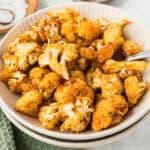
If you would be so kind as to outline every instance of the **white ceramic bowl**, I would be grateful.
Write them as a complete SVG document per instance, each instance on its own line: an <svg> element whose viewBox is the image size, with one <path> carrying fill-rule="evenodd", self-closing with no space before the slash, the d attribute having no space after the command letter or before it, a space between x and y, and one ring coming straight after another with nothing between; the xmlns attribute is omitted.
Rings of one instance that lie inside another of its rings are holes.
<svg viewBox="0 0 150 150"><path fill-rule="evenodd" d="M134 131L146 120L150 117L150 113L147 114L143 117L137 122L125 130L122 131L112 136L107 137L94 140L82 141L65 141L52 138L39 134L25 127L13 118L7 111L3 109L3 111L7 117L15 126L26 134L30 136L35 139L48 144L62 147L73 148L87 148L100 146L111 143L117 141L121 140L124 137L128 135Z"/></svg>
<svg viewBox="0 0 150 150"><path fill-rule="evenodd" d="M6 46L9 42L13 40L16 35L21 33L25 31L28 27L30 25L34 24L38 19L42 17L46 17L46 13L51 10L58 10L63 9L67 7L71 7L78 11L82 15L91 19L93 19L101 17L105 17L113 21L118 21L123 18L125 18L129 19L131 23L124 29L124 35L129 39L131 39L135 41L144 46L144 49L149 49L150 47L150 34L149 30L145 28L141 25L135 22L135 20L116 8L101 4L84 2L77 2L75 3L71 3L58 5L44 9L28 17L14 27L5 37L1 42L0 45L0 54L1 54L6 50ZM0 83L0 103L5 107L6 111L10 113L15 119L26 127L39 133L45 135L55 138L67 140L85 140L101 138L114 134L121 131L130 126L140 119L142 117L149 111L150 107L150 91L147 92L137 106L129 112L124 121L117 125L108 129L104 130L100 132L86 131L82 133L78 134L68 133L62 133L58 131L53 131L42 128L40 122L36 119L27 116L15 111L14 107L16 101L18 97L17 95L11 93L6 86L2 83ZM150 66L149 64L146 70L143 74L145 80L146 79L150 84ZM2 60L0 60L0 68L2 68Z"/></svg>

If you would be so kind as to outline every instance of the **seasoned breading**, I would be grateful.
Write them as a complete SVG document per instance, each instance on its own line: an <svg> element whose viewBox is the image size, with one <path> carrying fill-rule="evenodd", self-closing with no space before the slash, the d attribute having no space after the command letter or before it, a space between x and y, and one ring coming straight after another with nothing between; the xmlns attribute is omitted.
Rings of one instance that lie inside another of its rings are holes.
<svg viewBox="0 0 150 150"><path fill-rule="evenodd" d="M120 95L116 95L106 98L100 98L96 105L94 115L93 113L92 124L92 129L96 131L100 131L111 126L115 124L117 124L122 121L124 117L128 111L128 105L124 97Z"/></svg>
<svg viewBox="0 0 150 150"><path fill-rule="evenodd" d="M125 93L127 97L128 103L132 106L136 104L137 104L138 101L141 97L148 89L148 84L147 82L142 80L140 81L137 76L131 76L127 78L126 78L124 82L125 89Z"/></svg>
<svg viewBox="0 0 150 150"><path fill-rule="evenodd" d="M40 106L42 102L42 95L38 90L35 90L27 92L19 98L16 102L15 109L18 111L30 116L37 117L38 114L40 109Z"/></svg>
<svg viewBox="0 0 150 150"><path fill-rule="evenodd" d="M122 46L123 51L125 56L128 56L136 54L142 51L141 47L136 43L130 40L126 40L126 42L125 40Z"/></svg>

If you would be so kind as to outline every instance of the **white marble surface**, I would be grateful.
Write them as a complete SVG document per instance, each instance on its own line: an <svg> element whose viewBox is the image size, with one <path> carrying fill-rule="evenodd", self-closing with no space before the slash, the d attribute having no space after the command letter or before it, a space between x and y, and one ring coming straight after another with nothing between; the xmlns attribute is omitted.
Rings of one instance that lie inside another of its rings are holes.
<svg viewBox="0 0 150 150"><path fill-rule="evenodd" d="M138 128L134 132L129 135L125 137L119 141L109 144L106 145L88 149L89 150L150 150L150 144L149 140L150 136L150 118L149 118ZM150 15L149 11L150 5L150 0L108 0L111 1L106 4L111 5L120 8L125 11L129 14L135 17L146 26L150 28ZM39 9L41 9L49 6L53 3L54 4L60 2L60 1L63 2L72 1L70 0L39 0ZM1 38L4 36L2 35L0 37Z"/></svg>

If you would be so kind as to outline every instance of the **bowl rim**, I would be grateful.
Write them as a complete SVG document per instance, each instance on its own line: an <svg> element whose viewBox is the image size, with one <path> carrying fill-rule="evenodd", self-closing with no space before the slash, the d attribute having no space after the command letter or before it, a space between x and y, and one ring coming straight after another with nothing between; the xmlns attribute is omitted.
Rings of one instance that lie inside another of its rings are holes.
<svg viewBox="0 0 150 150"><path fill-rule="evenodd" d="M14 111L10 109L0 95L0 102L7 111L19 122L28 128L34 131L47 136L60 139L76 140L76 141L80 140L95 139L105 137L116 133L121 131L121 130L125 129L130 126L141 118L150 110L150 106L148 105L145 106L145 109L140 112L137 116L122 124L120 124L112 128L107 129L99 132L87 133L88 134L79 133L81 134L67 133L58 132L54 131L45 129L41 127L38 127L33 124L29 123L29 122L22 118ZM74 5L82 5L82 6L86 5L94 7L95 6L99 6L111 9L113 9L123 15L127 17L127 18L131 18L126 13L119 9L114 7L103 4L99 4L91 2L71 2L67 3L54 5L44 9L40 10L33 14L27 17L13 27L5 36L0 43L0 47L2 45L5 40L6 40L8 35L12 35L10 34L19 26L28 19L33 17L38 14L43 12L43 13L48 11L49 9L59 7L68 7ZM138 26L139 24L141 28L144 28L150 35L150 31L142 25L138 23ZM137 23L137 21L133 18L131 19Z"/></svg>
<svg viewBox="0 0 150 150"><path fill-rule="evenodd" d="M108 137L98 139L90 141L78 141L80 142L74 141L63 141L61 140L48 137L45 136L35 132L31 130L24 126L12 117L6 110L2 109L4 113L10 122L14 125L20 130L22 131L29 136L37 140L47 144L51 144L57 146L71 148L89 148L93 147L100 146L107 144L114 143L112 142L118 141L123 138L134 132L137 128L139 128L142 123L150 117L150 112L146 113L142 118L131 126L124 130L120 132L115 134Z"/></svg>

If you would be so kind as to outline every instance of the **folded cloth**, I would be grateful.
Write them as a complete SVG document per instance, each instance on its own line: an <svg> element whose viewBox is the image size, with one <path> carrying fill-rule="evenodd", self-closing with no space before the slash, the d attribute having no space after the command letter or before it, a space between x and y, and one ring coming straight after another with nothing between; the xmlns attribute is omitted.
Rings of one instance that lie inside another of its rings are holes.
<svg viewBox="0 0 150 150"><path fill-rule="evenodd" d="M30 137L22 132L10 123L6 117L5 116L1 109L0 110L0 150L74 150L70 148L63 148L47 144L41 142L35 139Z"/></svg>
<svg viewBox="0 0 150 150"><path fill-rule="evenodd" d="M16 150L15 142L13 132L12 127L10 123L5 116L1 110L0 108L0 150Z"/></svg>

